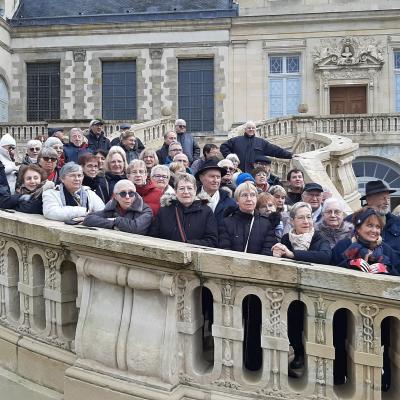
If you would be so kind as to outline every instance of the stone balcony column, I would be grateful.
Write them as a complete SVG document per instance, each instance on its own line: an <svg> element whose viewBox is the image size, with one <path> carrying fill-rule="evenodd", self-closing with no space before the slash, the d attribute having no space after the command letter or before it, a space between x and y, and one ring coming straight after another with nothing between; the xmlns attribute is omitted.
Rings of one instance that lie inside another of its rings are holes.
<svg viewBox="0 0 400 400"><path fill-rule="evenodd" d="M235 123L247 121L247 95L246 97L247 89L247 40L232 40L233 62L233 74L234 78L233 83L233 109L234 121Z"/></svg>
<svg viewBox="0 0 400 400"><path fill-rule="evenodd" d="M161 62L163 53L163 48L150 48L150 57L151 61L150 65L151 75L150 79L151 85L150 94L151 92L151 101L150 105L152 108L152 119L161 118L162 114L161 112L162 108L161 96L163 79L162 76L163 63Z"/></svg>

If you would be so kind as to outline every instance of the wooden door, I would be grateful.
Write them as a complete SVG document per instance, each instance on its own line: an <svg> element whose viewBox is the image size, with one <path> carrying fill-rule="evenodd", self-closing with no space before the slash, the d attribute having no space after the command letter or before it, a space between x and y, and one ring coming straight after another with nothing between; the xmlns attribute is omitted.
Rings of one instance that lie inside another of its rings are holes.
<svg viewBox="0 0 400 400"><path fill-rule="evenodd" d="M367 113L366 92L366 86L347 86L345 87L330 87L330 114L363 114Z"/></svg>

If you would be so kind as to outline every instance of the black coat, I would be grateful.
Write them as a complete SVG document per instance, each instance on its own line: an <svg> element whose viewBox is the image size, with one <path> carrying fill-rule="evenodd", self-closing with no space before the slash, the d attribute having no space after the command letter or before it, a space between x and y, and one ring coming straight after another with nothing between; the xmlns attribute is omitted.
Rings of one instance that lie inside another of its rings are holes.
<svg viewBox="0 0 400 400"><path fill-rule="evenodd" d="M181 242L183 241L179 230L176 215L177 208L181 221L187 239L186 242L192 244L211 247L217 247L218 241L218 233L217 224L212 210L201 200L195 200L190 207L185 207L175 199L172 199L168 205L161 207L149 231L149 236Z"/></svg>
<svg viewBox="0 0 400 400"><path fill-rule="evenodd" d="M110 197L110 195L108 191L109 190L109 186L107 184L105 177L99 175L94 178L90 178L89 176L85 175L84 176L84 177L82 185L84 186L88 186L93 191L102 199L105 204L107 203Z"/></svg>
<svg viewBox="0 0 400 400"><path fill-rule="evenodd" d="M220 199L215 209L214 214L218 224L219 225L223 222L224 216L225 211L229 208L234 207L238 206L237 205L236 201L232 198L230 196L227 190L219 189L220 197Z"/></svg>
<svg viewBox="0 0 400 400"><path fill-rule="evenodd" d="M5 168L2 162L0 160L0 195L11 194L11 193L7 178L5 171ZM7 207L3 207L1 208L5 208Z"/></svg>
<svg viewBox="0 0 400 400"><path fill-rule="evenodd" d="M235 209L231 214L225 217L219 227L219 248L244 252L249 234L249 230L253 215L251 214L241 212L239 209ZM248 243L247 253L252 253L272 256L271 248L277 241L275 236L274 227L268 217L262 215L255 211L253 225Z"/></svg>
<svg viewBox="0 0 400 400"><path fill-rule="evenodd" d="M306 262L324 264L330 264L332 254L329 242L319 233L315 232L313 236L308 250L294 250L291 243L289 239L289 233L282 236L281 243L283 244L291 251L294 253L294 259L298 261L302 261Z"/></svg>
<svg viewBox="0 0 400 400"><path fill-rule="evenodd" d="M131 207L130 207L123 216L118 210L117 203L114 199L108 202L103 210L98 212L92 213L86 216L83 225L92 227L96 227L110 229L116 229L125 232L144 235L146 234L151 223L153 216L150 207L144 203L142 198L138 195ZM114 221L108 219L110 218L115 218Z"/></svg>
<svg viewBox="0 0 400 400"><path fill-rule="evenodd" d="M115 184L120 180L125 179L127 179L125 174L121 175L115 175L109 172L105 172L105 180L100 182L102 192L104 195L106 199L105 203L109 201L112 197ZM104 184L105 186L102 185Z"/></svg>
<svg viewBox="0 0 400 400"><path fill-rule="evenodd" d="M110 140L106 137L104 133L99 134L101 135L95 135L91 130L87 136L86 135L88 142L88 151L92 152L92 153L99 149L103 150L107 152L110 150L111 146Z"/></svg>
<svg viewBox="0 0 400 400"><path fill-rule="evenodd" d="M292 153L280 147L270 143L264 139L259 137L243 135L232 138L220 145L220 151L224 157L231 153L236 153L240 161L239 168L244 172L251 172L253 169L253 164L257 156L269 156L279 158L288 159L292 159Z"/></svg>
<svg viewBox="0 0 400 400"><path fill-rule="evenodd" d="M159 160L159 164L164 165L168 156L168 150L169 146L164 143L160 149L156 151L157 156Z"/></svg>

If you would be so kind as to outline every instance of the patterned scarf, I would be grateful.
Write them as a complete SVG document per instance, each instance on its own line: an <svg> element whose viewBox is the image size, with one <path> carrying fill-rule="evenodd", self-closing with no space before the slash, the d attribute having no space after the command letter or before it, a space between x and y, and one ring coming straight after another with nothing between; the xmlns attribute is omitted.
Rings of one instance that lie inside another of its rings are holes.
<svg viewBox="0 0 400 400"><path fill-rule="evenodd" d="M76 192L72 194L67 190L65 188L62 182L59 186L60 195L62 204L64 206L77 206L84 207L88 210L88 196L87 191L82 188L84 187L82 187Z"/></svg>
<svg viewBox="0 0 400 400"><path fill-rule="evenodd" d="M310 246L312 238L314 234L314 229L310 229L312 231L301 234L296 234L293 229L289 232L289 239L291 243L294 250L308 250Z"/></svg>

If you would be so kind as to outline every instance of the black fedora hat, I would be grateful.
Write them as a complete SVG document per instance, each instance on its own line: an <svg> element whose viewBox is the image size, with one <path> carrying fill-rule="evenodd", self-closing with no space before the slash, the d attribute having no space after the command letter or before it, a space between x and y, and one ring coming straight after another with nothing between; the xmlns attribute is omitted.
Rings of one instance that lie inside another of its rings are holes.
<svg viewBox="0 0 400 400"><path fill-rule="evenodd" d="M376 180L374 181L370 181L366 183L365 195L360 198L360 200L366 200L366 197L375 194L385 192L392 193L396 192L396 190L390 189L388 185L384 182L380 180Z"/></svg>
<svg viewBox="0 0 400 400"><path fill-rule="evenodd" d="M227 171L226 169L218 166L219 159L215 157L212 157L208 159L201 165L201 167L195 175L195 179L199 179L200 175L201 175L209 170L219 170L222 178L225 174L226 176Z"/></svg>

